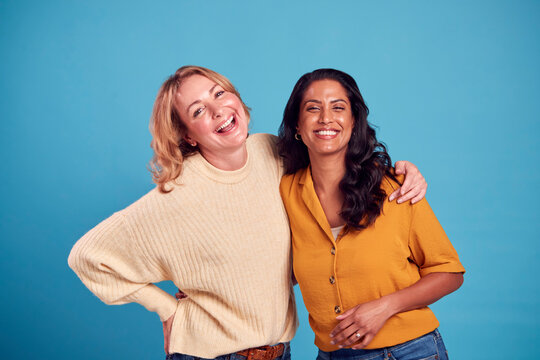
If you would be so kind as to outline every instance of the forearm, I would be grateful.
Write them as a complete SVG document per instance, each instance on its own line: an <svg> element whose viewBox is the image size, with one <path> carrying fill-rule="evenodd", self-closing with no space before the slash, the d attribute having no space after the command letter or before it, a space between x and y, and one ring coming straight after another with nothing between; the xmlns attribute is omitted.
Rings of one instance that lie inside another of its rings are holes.
<svg viewBox="0 0 540 360"><path fill-rule="evenodd" d="M381 300L385 302L389 317L399 313L424 307L429 305L459 288L463 282L463 273L432 273L423 277L416 283L406 288L383 297Z"/></svg>

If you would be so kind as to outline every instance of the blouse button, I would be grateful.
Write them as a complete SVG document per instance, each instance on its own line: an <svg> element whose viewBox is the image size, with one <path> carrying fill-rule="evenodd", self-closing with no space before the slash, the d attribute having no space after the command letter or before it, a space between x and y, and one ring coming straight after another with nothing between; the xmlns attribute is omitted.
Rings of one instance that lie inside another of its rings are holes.
<svg viewBox="0 0 540 360"><path fill-rule="evenodd" d="M333 246L331 249L331 254L334 255L335 255L335 249Z"/></svg>
<svg viewBox="0 0 540 360"><path fill-rule="evenodd" d="M340 307L339 306L335 306L334 310L336 314L337 313L340 313L341 311Z"/></svg>
<svg viewBox="0 0 540 360"><path fill-rule="evenodd" d="M329 280L330 282L330 284L334 284L335 283L335 279L334 276L330 276Z"/></svg>

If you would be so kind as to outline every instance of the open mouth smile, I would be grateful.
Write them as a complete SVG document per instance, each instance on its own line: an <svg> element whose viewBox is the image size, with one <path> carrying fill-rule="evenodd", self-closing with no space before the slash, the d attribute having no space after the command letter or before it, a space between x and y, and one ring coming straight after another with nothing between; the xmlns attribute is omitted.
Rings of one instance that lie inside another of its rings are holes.
<svg viewBox="0 0 540 360"><path fill-rule="evenodd" d="M221 134L226 133L230 131L235 128L236 122L234 115L231 115L231 116L216 128L215 132Z"/></svg>
<svg viewBox="0 0 540 360"><path fill-rule="evenodd" d="M327 140L335 138L339 133L340 132L339 130L331 129L319 129L321 130L316 130L312 132L316 135L315 136L321 139Z"/></svg>
<svg viewBox="0 0 540 360"><path fill-rule="evenodd" d="M315 131L315 135L316 134L323 136L332 136L337 134L339 132L335 130L317 130L319 131Z"/></svg>

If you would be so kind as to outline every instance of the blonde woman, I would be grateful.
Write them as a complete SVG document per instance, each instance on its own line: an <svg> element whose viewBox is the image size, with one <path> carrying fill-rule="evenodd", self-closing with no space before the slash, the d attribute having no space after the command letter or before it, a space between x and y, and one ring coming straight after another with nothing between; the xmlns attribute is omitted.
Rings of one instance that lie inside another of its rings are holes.
<svg viewBox="0 0 540 360"><path fill-rule="evenodd" d="M232 84L223 76L203 67L185 66L167 79L159 90L151 119L152 145L155 154L152 163L156 188L128 207L114 214L91 230L76 243L69 257L69 264L88 288L108 305L136 302L157 313L163 323L165 350L169 359L216 358L235 355L241 360L250 354L267 359L290 359L289 342L295 333L297 322L291 276L290 251L290 230L279 192L279 184L282 174L281 162L275 148L275 137L263 134L248 135L249 111ZM425 182L414 166L408 165L412 185L404 196L411 197L425 192ZM153 284L169 279L184 292L185 298L178 300Z"/></svg>

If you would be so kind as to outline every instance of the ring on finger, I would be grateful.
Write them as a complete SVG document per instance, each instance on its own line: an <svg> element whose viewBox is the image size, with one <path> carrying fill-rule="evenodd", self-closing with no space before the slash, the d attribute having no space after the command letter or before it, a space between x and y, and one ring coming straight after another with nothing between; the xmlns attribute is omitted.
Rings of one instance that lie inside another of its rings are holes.
<svg viewBox="0 0 540 360"><path fill-rule="evenodd" d="M360 336L362 335L358 332L356 332L355 336L358 338L362 337Z"/></svg>

